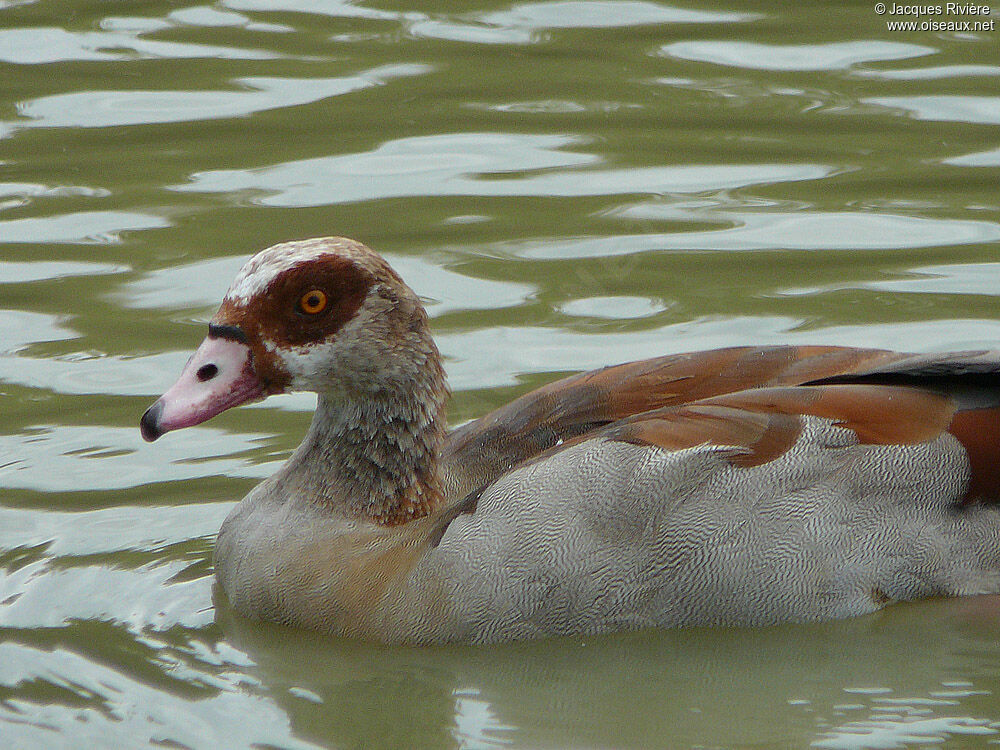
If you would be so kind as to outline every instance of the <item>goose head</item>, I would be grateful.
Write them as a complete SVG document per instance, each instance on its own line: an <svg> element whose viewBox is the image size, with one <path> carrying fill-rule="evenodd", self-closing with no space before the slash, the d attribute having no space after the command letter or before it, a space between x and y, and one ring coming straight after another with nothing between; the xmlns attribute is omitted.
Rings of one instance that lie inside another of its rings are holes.
<svg viewBox="0 0 1000 750"><path fill-rule="evenodd" d="M417 296L379 255L362 244L345 238L328 237L277 244L252 257L237 275L210 324L207 337L187 363L176 383L142 415L142 437L151 442L169 431L201 423L230 408L288 391L314 391L335 402L357 403L416 398L414 385L431 381L431 389L444 390L439 355L429 335L426 314Z"/></svg>

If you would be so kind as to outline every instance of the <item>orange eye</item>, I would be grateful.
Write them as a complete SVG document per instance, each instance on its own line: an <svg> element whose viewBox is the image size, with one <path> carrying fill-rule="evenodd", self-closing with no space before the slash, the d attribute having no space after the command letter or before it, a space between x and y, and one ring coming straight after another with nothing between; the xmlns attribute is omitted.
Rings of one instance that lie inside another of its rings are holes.
<svg viewBox="0 0 1000 750"><path fill-rule="evenodd" d="M300 308L303 312L312 315L318 314L326 308L328 300L327 296L323 291L316 289L308 292L301 297L299 302Z"/></svg>

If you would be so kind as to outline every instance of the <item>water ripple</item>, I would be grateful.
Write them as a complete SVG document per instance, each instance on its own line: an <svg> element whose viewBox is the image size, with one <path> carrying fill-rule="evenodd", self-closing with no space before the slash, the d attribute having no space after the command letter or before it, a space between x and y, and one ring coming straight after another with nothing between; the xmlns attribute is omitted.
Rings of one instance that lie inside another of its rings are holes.
<svg viewBox="0 0 1000 750"><path fill-rule="evenodd" d="M946 66L922 67L895 70L891 69L873 70L858 70L851 72L855 76L861 78L871 78L885 80L938 80L952 78L964 78L982 76L995 76L1000 75L1000 66L990 65L944 65Z"/></svg>
<svg viewBox="0 0 1000 750"><path fill-rule="evenodd" d="M0 243L42 243L113 244L121 242L121 232L168 227L170 223L162 217L146 213L108 210L102 211L77 212L45 217L30 217L0 221Z"/></svg>
<svg viewBox="0 0 1000 750"><path fill-rule="evenodd" d="M1000 149L975 153L954 157L943 160L944 164L967 167L995 167L1000 166Z"/></svg>
<svg viewBox="0 0 1000 750"><path fill-rule="evenodd" d="M13 509L0 507L0 549L10 549L43 546L50 557L72 556L77 557L120 551L154 551L173 544L181 544L192 539L212 537L234 504L226 502L170 506L123 506L76 512L53 510L45 511Z"/></svg>
<svg viewBox="0 0 1000 750"><path fill-rule="evenodd" d="M21 283L84 276L121 274L131 270L128 266L94 262L45 261L35 262L18 262L0 261L0 284ZM7 311L0 311L1 320Z"/></svg>
<svg viewBox="0 0 1000 750"><path fill-rule="evenodd" d="M782 290L781 294L792 296L817 294L848 289L867 289L897 293L949 294L1000 296L1000 263L972 263L968 264L946 264L913 268L906 272L913 277L860 282L848 282L825 285L821 287L798 287Z"/></svg>
<svg viewBox="0 0 1000 750"><path fill-rule="evenodd" d="M425 74L430 70L430 66L415 64L399 64L375 68L356 75L331 78L280 78L252 77L235 79L234 83L246 90L239 91L89 91L49 96L18 104L18 113L29 121L10 124L23 127L87 128L207 120L243 116L267 110L301 105L383 84L395 78Z"/></svg>
<svg viewBox="0 0 1000 750"><path fill-rule="evenodd" d="M780 45L741 41L688 41L671 43L660 48L660 54L681 59L755 70L798 71L845 70L857 64L877 61L907 59L936 53L936 48L901 42L866 40L820 44Z"/></svg>
<svg viewBox="0 0 1000 750"><path fill-rule="evenodd" d="M65 326L60 316L22 310L0 310L0 325L4 334L0 340L0 362L9 358L11 354L31 344L39 342L68 340L79 336L78 332Z"/></svg>
<svg viewBox="0 0 1000 750"><path fill-rule="evenodd" d="M38 183L7 183L0 183L0 210L6 210L16 207L22 207L30 204L37 198L90 197L106 197L112 194L106 189L83 186L67 185L52 186Z"/></svg>
<svg viewBox="0 0 1000 750"><path fill-rule="evenodd" d="M822 739L815 740L810 746L827 750L857 750L861 748L897 748L919 745L939 745L957 736L970 735L985 737L998 734L998 730L992 727L987 719L957 716L939 716L931 718L920 718L919 712L910 710L905 716L874 717L868 720L848 722L842 726L821 735Z"/></svg>
<svg viewBox="0 0 1000 750"><path fill-rule="evenodd" d="M559 306L559 310L566 316L591 318L621 320L631 320L653 316L667 309L665 304L647 297L621 296L603 296L571 300Z"/></svg>
<svg viewBox="0 0 1000 750"><path fill-rule="evenodd" d="M981 124L1000 124L1000 97L982 96L930 95L922 96L900 96L872 97L861 100L865 103L905 110L912 117L919 120L963 122Z"/></svg>
<svg viewBox="0 0 1000 750"><path fill-rule="evenodd" d="M280 57L275 53L263 50L241 49L237 47L159 41L140 38L139 34L114 31L73 32L53 27L28 28L0 30L0 61L26 65L71 61L119 61L135 57L172 59L193 58L252 59L263 60Z"/></svg>
<svg viewBox="0 0 1000 750"><path fill-rule="evenodd" d="M1000 223L982 220L938 219L877 212L727 212L717 211L704 217L730 224L722 228L697 231L639 234L616 234L608 236L518 241L498 243L497 250L517 257L543 259L615 256L651 250L697 250L742 251L778 249L814 250L845 249L867 250L928 247L982 243L1000 240ZM657 218L658 206L638 206L617 213L624 218Z"/></svg>
<svg viewBox="0 0 1000 750"><path fill-rule="evenodd" d="M395 12L367 8L348 0L326 0L319 2L312 0L223 0L222 5L235 10L267 12L286 11L343 18L357 18L373 20L397 20L403 15Z"/></svg>
<svg viewBox="0 0 1000 750"><path fill-rule="evenodd" d="M505 10L464 16L459 19L445 18L427 18L409 24L409 32L415 36L485 44L526 44L544 40L546 31L558 29L613 28L666 24L704 24L746 22L758 18L759 14L685 9L639 0L625 0L611 4L594 0L561 0L556 2L519 4Z"/></svg>
<svg viewBox="0 0 1000 750"><path fill-rule="evenodd" d="M294 32L294 28L283 24L256 22L242 14L230 11L224 11L214 7L204 6L196 6L173 11L166 17L172 22L183 25L209 27L213 28L222 27L239 27L251 32L272 32L285 33Z"/></svg>
<svg viewBox="0 0 1000 750"><path fill-rule="evenodd" d="M1000 339L1000 321L971 319L873 325L845 325L820 328L804 327L804 319L778 315L754 316L731 315L724 318L710 317L644 330L604 331L581 333L558 328L499 326L458 333L443 333L435 339L448 360L448 380L456 391L516 385L523 374L551 373L556 362L560 372L574 372L602 367L624 359L634 359L747 344L815 344L883 348L907 351L982 349Z"/></svg>
<svg viewBox="0 0 1000 750"><path fill-rule="evenodd" d="M111 663L61 646L39 648L15 643L0 644L0 686L18 695L0 705L5 741L12 747L207 747L230 747L241 744L302 750L322 747L296 738L285 709L268 698L263 698L237 684L205 694L197 690L192 700L193 683L171 690L167 664L155 664L154 671L126 668L118 658ZM72 728L73 741L64 745L54 744L55 728ZM56 604L64 590L49 592ZM178 591L175 595L181 603L189 603ZM64 583L82 585L90 582L78 580ZM169 588L163 602L169 605Z"/></svg>
<svg viewBox="0 0 1000 750"><path fill-rule="evenodd" d="M0 616L0 625L9 628L57 628L76 620L93 620L126 624L136 629L162 630L177 626L204 627L212 622L211 579L203 577L193 581L171 580L188 566L182 562L174 561L141 566L131 570L104 565L47 566L44 562L32 563L6 576L0 584L0 595L5 605Z"/></svg>
<svg viewBox="0 0 1000 750"><path fill-rule="evenodd" d="M819 164L675 165L633 168L601 169L579 167L600 163L601 156L563 149L582 140L568 135L522 135L507 133L464 133L407 138L391 141L367 152L302 160L249 170L216 170L192 174L189 184L174 186L175 190L232 193L255 191L267 194L254 199L259 204L273 206L317 206L411 196L526 196L582 196L630 193L685 193L736 188L756 184L817 179L830 175L832 168Z"/></svg>
<svg viewBox="0 0 1000 750"><path fill-rule="evenodd" d="M73 492L81 489L111 491L168 481L215 476L266 478L278 467L274 462L256 463L237 454L253 450L266 435L253 433L233 434L207 426L187 430L183 440L161 441L155 447L142 441L137 427L102 427L97 433L92 427L71 425L40 425L22 433L0 435L0 456L15 457L0 464L0 487L48 492Z"/></svg>

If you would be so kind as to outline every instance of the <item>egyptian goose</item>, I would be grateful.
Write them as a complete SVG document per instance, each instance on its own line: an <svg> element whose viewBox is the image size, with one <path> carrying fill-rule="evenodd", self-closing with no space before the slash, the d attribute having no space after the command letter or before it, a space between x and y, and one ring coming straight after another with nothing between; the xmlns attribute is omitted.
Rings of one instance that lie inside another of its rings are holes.
<svg viewBox="0 0 1000 750"><path fill-rule="evenodd" d="M761 625L867 614L897 600L1000 592L1000 381L1000 353L917 354L823 346L743 347L670 356L614 366L556 381L451 432L445 427L446 379L421 301L378 254L349 238L321 238L278 244L254 256L240 271L179 380L141 418L142 435L150 441L171 430L197 424L231 407L295 389L319 393L317 409L303 443L276 474L256 487L227 517L217 539L215 566L218 580L233 606L247 616L385 642L497 641L659 626Z"/></svg>

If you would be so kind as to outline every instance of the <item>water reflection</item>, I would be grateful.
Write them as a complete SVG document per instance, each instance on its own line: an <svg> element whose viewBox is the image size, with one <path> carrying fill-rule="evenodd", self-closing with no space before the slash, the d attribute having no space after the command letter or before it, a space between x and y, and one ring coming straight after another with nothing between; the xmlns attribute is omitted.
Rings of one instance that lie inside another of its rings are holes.
<svg viewBox="0 0 1000 750"><path fill-rule="evenodd" d="M481 18L486 23L503 27L544 28L601 28L630 27L653 24L697 23L702 24L747 22L760 18L759 14L753 13L711 10L694 10L640 0L625 0L611 4L594 0L557 0L553 2L516 4L508 10L486 13Z"/></svg>
<svg viewBox="0 0 1000 750"><path fill-rule="evenodd" d="M2 182L0 186L0 197L4 198L0 208L4 210L28 205L38 198L89 197L107 197L112 194L106 189L83 186L67 185L52 186L35 183L22 183Z"/></svg>
<svg viewBox="0 0 1000 750"><path fill-rule="evenodd" d="M20 434L0 434L0 455L14 457L0 464L0 485L12 489L26 489L44 492L71 492L84 488L91 490L119 490L158 482L224 475L234 477L264 478L274 472L278 464L271 462L257 463L239 455L255 448L267 434L232 434L210 427L190 429L184 440L166 441L155 448L143 442L135 428L102 427L98 438L90 426L40 425Z"/></svg>
<svg viewBox="0 0 1000 750"><path fill-rule="evenodd" d="M610 347L635 359L742 344L818 344L896 349L906 351L981 349L1000 339L1000 320L958 320L897 324L880 328L869 324L828 326L818 329L799 318L772 316L749 317L721 316L643 330L575 332L553 328L497 327L457 334L446 333L436 337L439 347L449 360L447 369L449 382L456 391L516 385L526 374L552 372L554 362L558 362L560 371L566 373L602 367L614 363L607 357Z"/></svg>
<svg viewBox="0 0 1000 750"><path fill-rule="evenodd" d="M757 184L818 179L830 174L831 168L813 164L686 165L609 169L595 169L601 157L579 151L580 138L555 135L522 135L480 132L392 140L369 152L296 161L248 170L218 170L193 174L189 183L173 187L180 191L214 192L242 194L249 190L264 194L254 201L267 206L316 206L412 196L572 196L615 195L636 192L690 193L737 188Z"/></svg>
<svg viewBox="0 0 1000 750"><path fill-rule="evenodd" d="M925 95L923 96L906 96L872 97L862 100L866 103L903 110L917 120L950 121L983 124L1000 124L1000 97L941 95Z"/></svg>
<svg viewBox="0 0 1000 750"><path fill-rule="evenodd" d="M159 41L142 38L141 34L170 26L155 22L139 24L139 28L125 28L126 24L115 24L119 30L111 31L72 32L57 27L41 27L0 30L0 61L25 65L72 61L110 61L131 59L136 56L150 58L180 58L273 59L279 55L263 50L242 49L235 47Z"/></svg>
<svg viewBox="0 0 1000 750"><path fill-rule="evenodd" d="M899 293L968 294L995 296L1000 295L1000 263L976 263L972 264L944 264L910 269L907 274L911 278L898 278L853 282L849 284L829 284L822 287L806 287L785 289L780 293L791 295L812 295L846 289L857 289L861 288Z"/></svg>
<svg viewBox="0 0 1000 750"><path fill-rule="evenodd" d="M5 628L29 629L62 627L75 620L112 622L124 625L135 631L164 630L178 626L202 628L212 623L214 615L210 594L212 578L204 575L194 580L177 580L190 565L184 561L159 561L129 568L111 563L111 557L99 556L92 560L80 561L65 558L56 567L44 561L32 562L6 574L0 584L0 594L4 603L0 624Z"/></svg>
<svg viewBox="0 0 1000 750"><path fill-rule="evenodd" d="M34 262L0 261L0 284L27 283L38 281L82 276L122 274L130 270L127 266L93 262L44 261ZM0 312L1 319L6 312Z"/></svg>
<svg viewBox="0 0 1000 750"><path fill-rule="evenodd" d="M165 218L147 213L109 210L101 211L71 212L55 216L8 219L0 221L0 243L91 243L105 244L121 242L121 232L168 227L170 223Z"/></svg>
<svg viewBox="0 0 1000 750"><path fill-rule="evenodd" d="M463 19L426 18L410 23L409 32L415 36L481 44L521 44L538 43L547 40L546 30L558 29L593 28L616 28L658 24L708 24L746 22L758 18L759 14L718 11L685 9L639 0L627 0L612 4L588 0L562 0L554 2L518 4L507 10L465 15Z"/></svg>
<svg viewBox="0 0 1000 750"><path fill-rule="evenodd" d="M89 642L107 644L100 660L61 644L56 634L54 644L28 645L0 643L0 690L19 695L0 706L0 718L4 719L4 739L12 747L51 747L54 727L73 726L73 744L79 747L170 745L184 747L230 747L235 737L252 737L262 745L295 749L317 747L293 737L282 709L269 701L240 691L210 689L189 680L170 678L167 663L159 673L137 667L132 653L153 663L164 657L161 649L137 649L130 634L123 637L114 628L91 628L84 634Z"/></svg>
<svg viewBox="0 0 1000 750"><path fill-rule="evenodd" d="M161 552L173 545L181 545L193 539L211 539L233 504L226 501L172 506L119 506L87 510L47 510L43 512L30 512L23 509L0 508L0 547L9 550L17 549L44 548L45 554L55 557L80 557L118 552ZM15 567L7 558L7 569Z"/></svg>
<svg viewBox="0 0 1000 750"><path fill-rule="evenodd" d="M229 638L252 658L261 693L284 706L300 736L336 746L393 746L393 729L376 726L388 715L410 731L405 744L416 747L440 746L440 731L449 725L475 743L525 746L646 747L668 742L670 747L739 745L749 735L762 745L802 747L855 732L856 747L872 747L890 723L909 723L907 730L921 741L940 741L965 733L995 734L981 714L989 700L968 681L969 691L944 699L936 697L945 686L937 677L942 663L955 675L975 672L976 651L990 643L996 618L986 615L996 598L964 604L952 601L897 606L883 615L840 623L745 630L647 632L592 639L571 639L485 648L453 647L422 649L372 647L246 622L220 603L220 623ZM933 638L914 665L908 645L917 621L934 628ZM883 709L919 706L933 713L893 720ZM315 701L321 701L329 716L342 717L321 726L310 719ZM876 693L846 692L842 686L877 686ZM477 722L469 721L468 696L474 696ZM713 706L728 705L727 720L719 721ZM304 659L314 667L306 674L299 666ZM803 666L814 678L801 681ZM422 696L417 707L405 696ZM862 722L838 721L845 714Z"/></svg>
<svg viewBox="0 0 1000 750"><path fill-rule="evenodd" d="M752 330L754 342L763 344L787 339L789 331L802 321L774 316L758 318L710 318L640 330L578 332L557 328L504 326L483 328L461 333L443 333L435 337L439 347L448 360L448 381L455 390L508 386L518 383L521 377L531 373L553 372L553 362L558 363L559 370L567 373L610 365L608 354L610 348L627 353L627 359L638 359L670 353L721 347L741 336L745 338Z"/></svg>
<svg viewBox="0 0 1000 750"><path fill-rule="evenodd" d="M361 4L347 0L324 0L320 3L313 0L223 0L221 5L236 10L266 12L285 11L345 18L358 18L372 20L394 20L400 18L402 14L365 7Z"/></svg>
<svg viewBox="0 0 1000 750"><path fill-rule="evenodd" d="M563 314L572 316L626 320L633 320L648 317L663 311L666 307L663 303L646 298L618 296L604 296L572 300L560 306L560 310Z"/></svg>
<svg viewBox="0 0 1000 750"><path fill-rule="evenodd" d="M858 70L852 71L853 75L862 78L871 78L887 80L935 80L953 78L963 78L981 76L995 76L1000 75L1000 66L990 65L942 65L944 66L920 67L904 69Z"/></svg>
<svg viewBox="0 0 1000 750"><path fill-rule="evenodd" d="M995 150L975 153L955 157L943 160L943 163L956 166L971 167L996 167L1000 166L1000 149Z"/></svg>
<svg viewBox="0 0 1000 750"><path fill-rule="evenodd" d="M32 100L18 105L18 114L32 122L14 124L22 126L66 128L71 127L102 127L219 119L243 116L270 109L301 105L379 85L395 78L424 74L429 70L428 66L410 64L380 67L353 76L319 79L249 77L233 80L241 91L103 91L62 94Z"/></svg>
<svg viewBox="0 0 1000 750"><path fill-rule="evenodd" d="M8 356L33 343L71 339L78 336L77 332L63 325L59 316L20 310L0 310L0 321L3 327L3 337L0 341L0 355Z"/></svg>
<svg viewBox="0 0 1000 750"><path fill-rule="evenodd" d="M756 70L785 71L816 71L845 70L861 63L906 59L933 54L938 50L931 47L900 42L871 40L813 44L779 45L745 41L728 41L688 41L672 43L661 48L660 54L681 59Z"/></svg>
<svg viewBox="0 0 1000 750"><path fill-rule="evenodd" d="M943 716L923 719L922 714L931 713L930 709L922 706L943 704L939 701L901 699L893 708L875 706L872 718L849 721L822 734L821 738L813 742L811 746L828 750L855 750L859 748L887 748L904 747L911 744L938 744L951 738L964 736L993 737L999 732L988 719L960 716Z"/></svg>
<svg viewBox="0 0 1000 750"><path fill-rule="evenodd" d="M181 9L170 12L167 17L170 22L191 26L240 28L253 32L266 32L291 33L295 31L293 27L282 24L255 21L242 14L209 6L196 6Z"/></svg>
<svg viewBox="0 0 1000 750"><path fill-rule="evenodd" d="M713 230L588 237L570 240L552 240L502 243L503 250L518 257L541 259L607 257L653 250L700 250L737 251L791 249L805 250L844 249L868 250L900 248L913 248L981 243L1000 240L1000 223L983 220L938 219L874 212L851 212L715 211L707 216L732 225ZM661 213L657 204L644 204L615 211L618 217L635 219L656 219ZM666 205L664 219L678 216Z"/></svg>
<svg viewBox="0 0 1000 750"><path fill-rule="evenodd" d="M212 538L233 503L292 450L308 425L312 395L280 396L146 446L135 428L138 415L176 377L236 270L251 252L279 240L329 234L354 235L381 250L427 303L455 393L450 412L456 421L476 416L559 374L645 356L748 343L830 343L921 350L980 348L1000 342L997 203L998 49L992 37L886 32L870 6L692 3L590 0L447 2L264 0L118 5L0 0L0 119L0 256L0 734L9 746L485 747L633 747L980 746L996 738L1000 663L996 599L926 602L857 621L772 629L643 633L487 648L389 649L244 622L212 597Z"/></svg>

